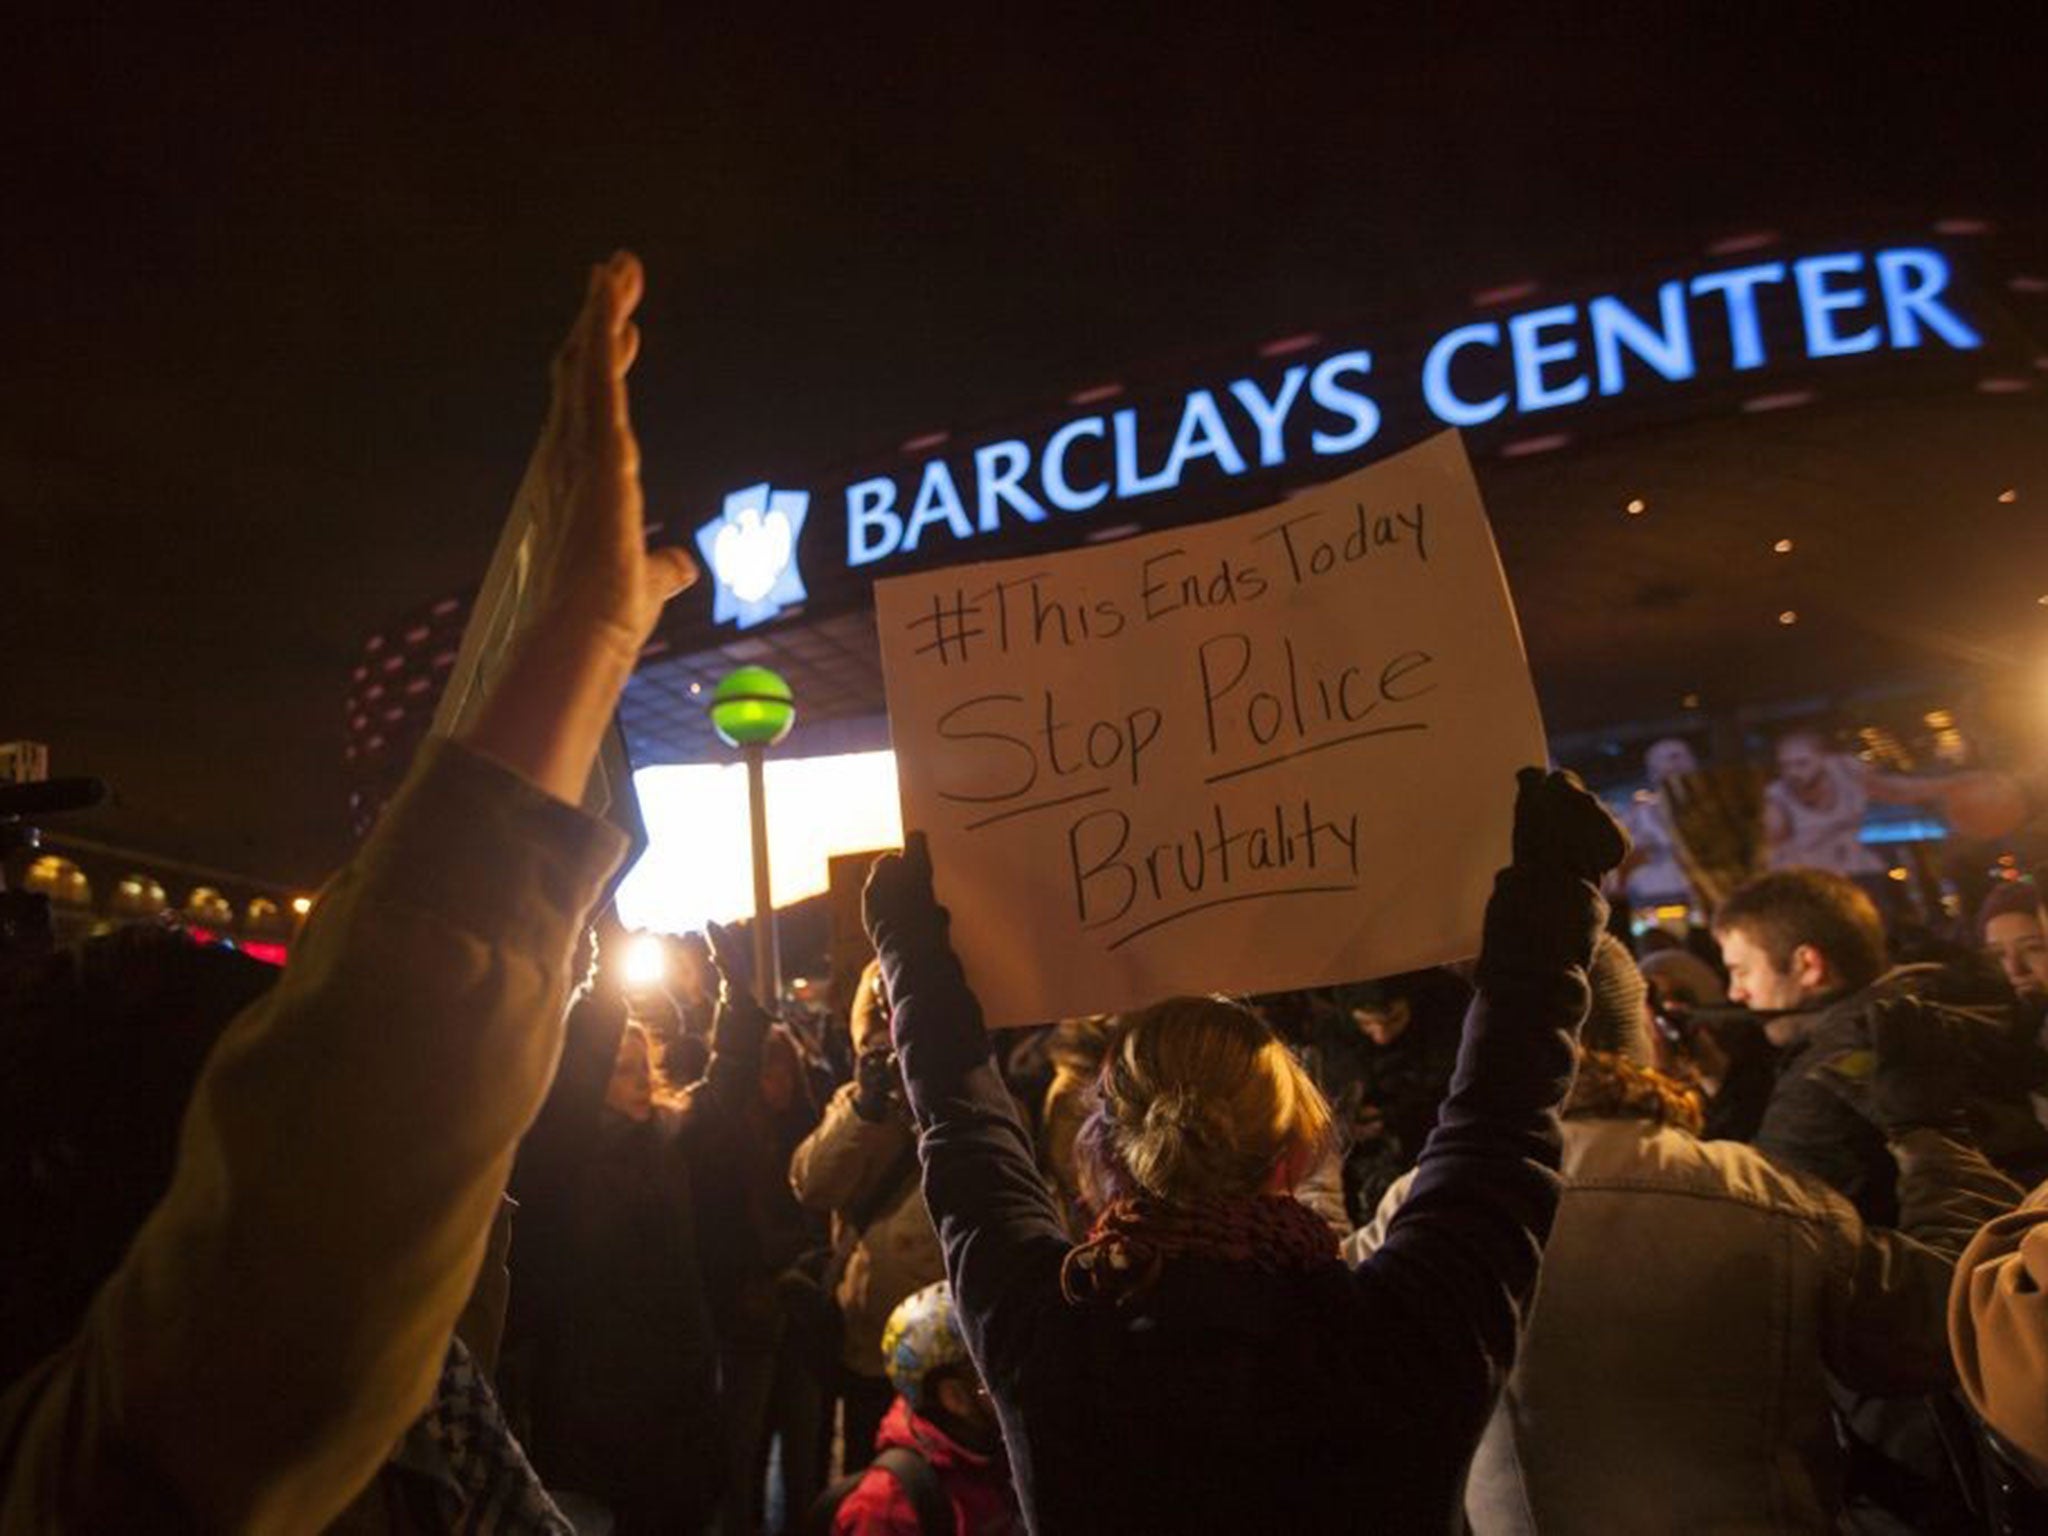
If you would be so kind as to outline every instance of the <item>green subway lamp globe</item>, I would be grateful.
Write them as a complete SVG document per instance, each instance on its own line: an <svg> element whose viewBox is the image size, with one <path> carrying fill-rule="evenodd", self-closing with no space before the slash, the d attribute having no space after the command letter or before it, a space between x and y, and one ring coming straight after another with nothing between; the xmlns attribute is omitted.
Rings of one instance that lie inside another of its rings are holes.
<svg viewBox="0 0 2048 1536"><path fill-rule="evenodd" d="M785 738L794 723L795 711L793 695L788 682L769 668L744 665L727 674L717 685L708 712L717 735L730 746L773 746Z"/></svg>

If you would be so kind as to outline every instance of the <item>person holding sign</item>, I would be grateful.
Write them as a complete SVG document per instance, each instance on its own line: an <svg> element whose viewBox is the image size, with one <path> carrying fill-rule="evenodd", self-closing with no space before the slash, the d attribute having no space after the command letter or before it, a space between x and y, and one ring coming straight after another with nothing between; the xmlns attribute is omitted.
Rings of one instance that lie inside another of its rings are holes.
<svg viewBox="0 0 2048 1536"><path fill-rule="evenodd" d="M624 383L639 340L631 318L644 281L638 260L623 253L592 270L583 307L556 362L552 405L521 496L532 519L531 607L485 699L455 739L430 739L371 836L321 895L280 982L227 1026L190 1095L174 1176L65 1344L0 1395L0 1531L322 1531L370 1480L433 1393L456 1321L476 1281L516 1145L539 1106L559 1057L574 943L626 847L622 833L577 808L624 685L665 601L695 579L687 554L645 550L638 465Z"/></svg>
<svg viewBox="0 0 2048 1536"><path fill-rule="evenodd" d="M979 1004L951 944L922 835L874 866L863 907L893 1001L893 1031L920 1140L925 1198L938 1225L965 1336L998 1411L1027 1522L1038 1531L1451 1530L1458 1514L1464 1471L1513 1359L1558 1197L1559 1105L1571 1076L1575 1033L1589 1006L1587 969L1606 914L1598 886L1629 848L1613 818L1569 776L1524 769L1513 816L1513 863L1499 875L1485 917L1477 986L1450 1095L1415 1173L1414 1193L1377 1256L1354 1272L1339 1260L1335 1235L1291 1196L1329 1138L1329 1108L1282 1045L1247 1011L1222 999L1170 998L1119 1019L1081 1144L1091 1186L1109 1199L1084 1243L1069 1240L993 1062Z"/></svg>

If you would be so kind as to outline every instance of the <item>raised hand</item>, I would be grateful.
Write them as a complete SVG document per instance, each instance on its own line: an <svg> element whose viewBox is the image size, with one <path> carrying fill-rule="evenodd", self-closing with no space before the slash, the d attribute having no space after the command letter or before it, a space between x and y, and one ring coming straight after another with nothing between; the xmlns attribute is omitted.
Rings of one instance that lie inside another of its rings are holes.
<svg viewBox="0 0 2048 1536"><path fill-rule="evenodd" d="M751 947L743 941L735 928L714 922L707 922L705 932L713 964L729 997L752 997L754 993L754 968Z"/></svg>
<svg viewBox="0 0 2048 1536"><path fill-rule="evenodd" d="M1517 867L1557 871L1597 884L1610 870L1620 866L1630 851L1630 837L1598 798L1586 790L1574 773L1526 767L1519 771L1512 840L1513 862Z"/></svg>
<svg viewBox="0 0 2048 1536"><path fill-rule="evenodd" d="M1623 861L1631 846L1627 835L1604 806L1571 773L1528 767L1518 771L1510 866L1500 873L1486 911L1476 977L1482 993L1518 985L1518 979L1589 965L1605 912L1596 890L1604 876Z"/></svg>
<svg viewBox="0 0 2048 1536"><path fill-rule="evenodd" d="M626 376L638 353L640 334L631 317L644 291L644 272L636 256L622 251L592 270L583 307L554 360L550 410L518 496L533 523L534 624L587 626L637 654L650 635L664 603L694 583L698 567L685 550L675 547L646 551L639 448L630 421Z"/></svg>
<svg viewBox="0 0 2048 1536"><path fill-rule="evenodd" d="M878 952L920 936L943 932L948 915L935 899L928 843L923 832L908 832L903 853L881 855L873 866L863 893L863 923Z"/></svg>
<svg viewBox="0 0 2048 1536"><path fill-rule="evenodd" d="M527 530L520 546L530 598L506 663L461 735L470 747L513 769L549 795L572 804L583 800L592 764L623 688L665 602L695 581L696 564L680 549L645 550L639 452L631 427L625 381L640 341L630 316L641 295L644 274L637 259L623 252L592 271L583 307L556 358L549 414L518 495Z"/></svg>

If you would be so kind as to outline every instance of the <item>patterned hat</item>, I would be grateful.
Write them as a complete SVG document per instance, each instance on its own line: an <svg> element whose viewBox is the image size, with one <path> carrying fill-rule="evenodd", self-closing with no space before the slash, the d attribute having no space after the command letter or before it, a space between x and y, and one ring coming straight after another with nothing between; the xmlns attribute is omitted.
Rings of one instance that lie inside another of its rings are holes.
<svg viewBox="0 0 2048 1536"><path fill-rule="evenodd" d="M945 1366L964 1366L972 1373L973 1367L959 1327L947 1283L942 1280L911 1294L898 1304L888 1319L881 1342L885 1368L892 1386L919 1414L925 1410L925 1386L930 1373Z"/></svg>

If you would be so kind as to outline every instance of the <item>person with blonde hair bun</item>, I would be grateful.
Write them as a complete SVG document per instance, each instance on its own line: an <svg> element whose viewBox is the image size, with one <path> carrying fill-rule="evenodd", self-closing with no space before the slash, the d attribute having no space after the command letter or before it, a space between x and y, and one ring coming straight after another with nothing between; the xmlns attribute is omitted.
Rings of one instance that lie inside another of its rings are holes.
<svg viewBox="0 0 2048 1536"><path fill-rule="evenodd" d="M1249 1010L1223 997L1177 997L1125 1016L1097 1082L1093 1129L1083 1128L1083 1184L1095 1206L1142 1191L1171 1201L1196 1202L1247 1192L1290 1192L1329 1146L1333 1121L1326 1101L1291 1052Z"/></svg>
<svg viewBox="0 0 2048 1536"><path fill-rule="evenodd" d="M1031 1138L999 1080L978 1002L950 945L922 837L876 862L863 903L892 1004L892 1031L919 1140L925 1200L937 1224L964 1337L998 1414L1028 1527L1053 1532L1348 1530L1448 1532L1457 1518L1465 1470L1515 1353L1558 1197L1559 1105L1571 1077L1575 1033L1589 1003L1587 967L1605 916L1597 885L1628 851L1625 834L1573 778L1526 769L1520 777L1511 861L1490 899L1457 1073L1403 1209L1374 1259L1353 1271L1340 1260L1336 1234L1296 1196L1332 1138L1329 1106L1285 1047L1249 1009L1217 997L1174 997L1116 1019L1076 1152L1095 1219L1083 1242L1072 1242L1034 1161Z"/></svg>

